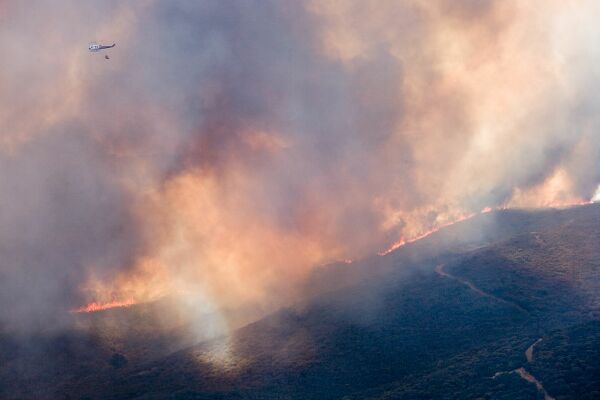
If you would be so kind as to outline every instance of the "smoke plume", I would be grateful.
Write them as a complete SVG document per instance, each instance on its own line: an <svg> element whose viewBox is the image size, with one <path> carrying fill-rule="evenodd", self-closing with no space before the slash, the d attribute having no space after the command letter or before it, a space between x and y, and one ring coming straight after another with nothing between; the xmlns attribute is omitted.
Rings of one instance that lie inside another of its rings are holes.
<svg viewBox="0 0 600 400"><path fill-rule="evenodd" d="M0 323L10 327L42 326L87 303L145 301L179 293L191 295L204 310L248 304L276 305L296 297L299 283L313 266L339 259L354 259L375 253L484 208L555 206L592 198L600 181L598 70L599 6L589 2L547 1L543 6L510 0L301 1L81 1L7 0L0 3L0 300ZM88 41L116 45L108 60L87 51Z"/></svg>

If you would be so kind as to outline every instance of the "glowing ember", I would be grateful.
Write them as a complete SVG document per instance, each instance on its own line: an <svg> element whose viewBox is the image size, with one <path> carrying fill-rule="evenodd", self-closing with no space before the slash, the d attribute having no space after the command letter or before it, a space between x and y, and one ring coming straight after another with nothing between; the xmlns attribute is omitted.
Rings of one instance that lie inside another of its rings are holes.
<svg viewBox="0 0 600 400"><path fill-rule="evenodd" d="M88 313L100 311L109 309L114 308L119 308L132 306L137 303L132 299L128 299L124 301L114 301L105 303L97 302L93 302L72 311L72 312L77 313Z"/></svg>

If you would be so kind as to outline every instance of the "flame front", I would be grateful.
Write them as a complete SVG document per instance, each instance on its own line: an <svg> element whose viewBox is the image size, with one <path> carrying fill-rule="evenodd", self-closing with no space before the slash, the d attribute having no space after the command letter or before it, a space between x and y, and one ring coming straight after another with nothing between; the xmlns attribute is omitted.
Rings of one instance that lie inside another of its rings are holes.
<svg viewBox="0 0 600 400"><path fill-rule="evenodd" d="M92 302L76 309L72 310L73 313L88 313L102 311L110 309L117 308L129 307L134 305L137 303L132 299L128 299L123 301L113 301L104 303L100 302Z"/></svg>
<svg viewBox="0 0 600 400"><path fill-rule="evenodd" d="M470 219L478 215L485 214L495 211L506 210L511 207L505 206L492 207L486 206L478 213L464 214L453 220L436 226L419 235L406 239L402 238L385 250L378 253L378 255L383 256L388 254L407 244L416 242L429 236L441 230L442 229ZM565 208L592 204L594 200L573 200L565 202L558 201L546 203L541 207L535 207L538 208Z"/></svg>
<svg viewBox="0 0 600 400"><path fill-rule="evenodd" d="M382 256L386 255L403 246L412 243L416 242L429 236L437 232L442 229L453 225L460 222L465 221L472 218L478 214L474 213L471 213L469 214L465 214L459 215L456 219L437 225L430 229L416 236L407 239L403 238L394 243L387 249L378 253L378 255Z"/></svg>

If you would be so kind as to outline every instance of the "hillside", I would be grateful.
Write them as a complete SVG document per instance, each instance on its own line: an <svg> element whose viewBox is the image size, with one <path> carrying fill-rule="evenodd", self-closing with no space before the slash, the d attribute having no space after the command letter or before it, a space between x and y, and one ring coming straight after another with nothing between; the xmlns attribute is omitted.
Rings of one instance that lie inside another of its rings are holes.
<svg viewBox="0 0 600 400"><path fill-rule="evenodd" d="M31 341L46 346L41 353L52 357L45 372L27 376L34 360L14 351L10 336L3 339L0 352L3 362L0 368L0 395L4 398L168 399L525 399L549 398L562 399L594 399L600 391L600 369L594 361L600 356L600 206L593 205L562 210L493 212L448 228L382 257L371 258L347 266L333 265L318 272L312 279L321 281L304 303L282 310L234 331L231 336L192 345L175 330L152 337L153 329L136 328L134 340L127 335L107 346L105 339L89 334L98 330L84 329L48 340L37 337ZM35 380L36 390L21 391L22 384ZM121 364L113 353L120 354L129 361ZM124 321L133 310L122 310Z"/></svg>

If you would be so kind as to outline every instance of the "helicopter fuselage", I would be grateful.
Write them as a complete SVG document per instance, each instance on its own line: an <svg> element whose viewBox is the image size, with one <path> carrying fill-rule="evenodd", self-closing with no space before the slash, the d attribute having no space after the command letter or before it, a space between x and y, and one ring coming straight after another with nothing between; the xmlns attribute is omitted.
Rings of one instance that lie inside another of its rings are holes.
<svg viewBox="0 0 600 400"><path fill-rule="evenodd" d="M89 47L89 51L93 52L97 52L104 49L107 49L115 47L115 44L109 45L103 45L95 44L91 44Z"/></svg>

